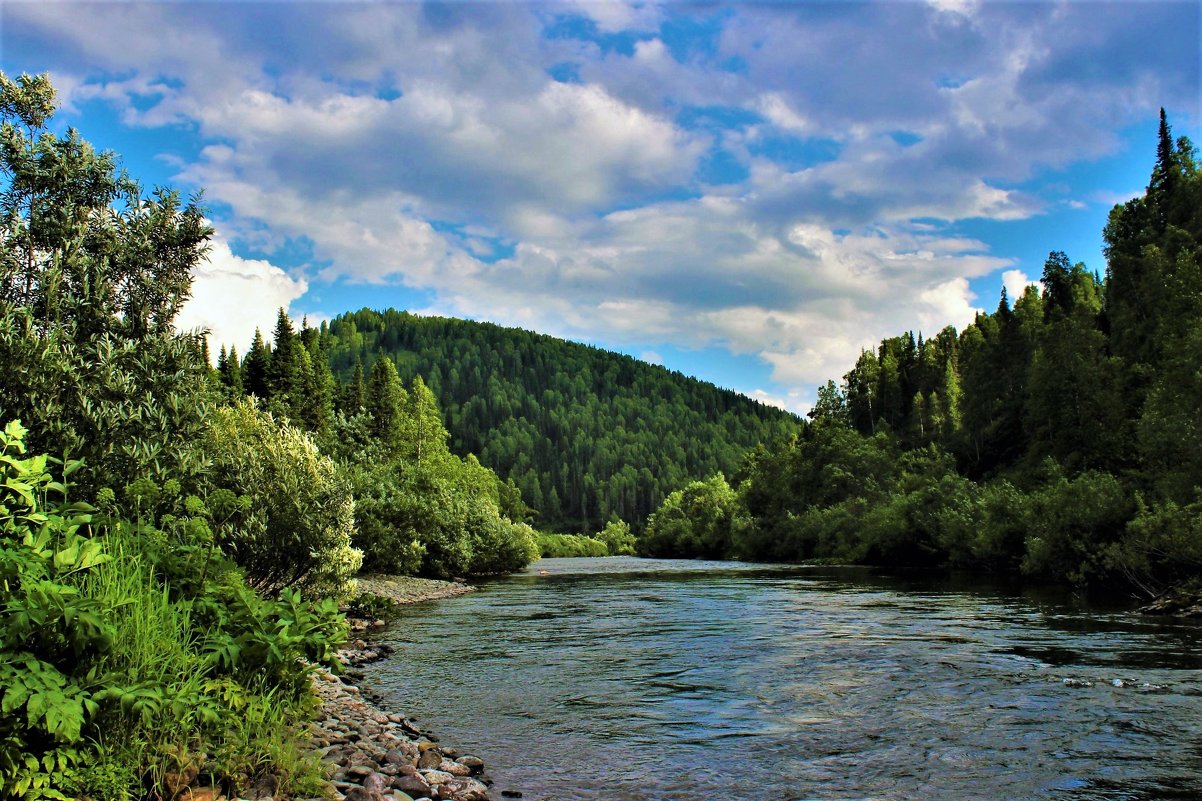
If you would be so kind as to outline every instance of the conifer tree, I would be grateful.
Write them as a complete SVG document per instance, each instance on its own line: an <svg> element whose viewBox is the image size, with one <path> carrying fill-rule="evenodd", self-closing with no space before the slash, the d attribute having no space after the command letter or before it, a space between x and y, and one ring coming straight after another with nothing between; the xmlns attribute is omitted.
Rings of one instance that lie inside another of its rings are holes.
<svg viewBox="0 0 1202 801"><path fill-rule="evenodd" d="M296 416L297 399L303 378L299 373L299 362L297 355L296 337L291 320L282 306L278 311L277 321L273 336L273 347L267 370L266 378L270 396L283 404L284 408Z"/></svg>
<svg viewBox="0 0 1202 801"><path fill-rule="evenodd" d="M341 410L348 415L356 414L365 404L365 383L362 362L356 362L350 382L345 386L341 401Z"/></svg>
<svg viewBox="0 0 1202 801"><path fill-rule="evenodd" d="M221 379L231 397L238 398L245 394L243 386L242 370L236 348L232 345L227 355L223 345L222 354L224 361L223 366L220 366Z"/></svg>
<svg viewBox="0 0 1202 801"><path fill-rule="evenodd" d="M392 360L383 356L376 360L372 367L365 393L364 406L371 420L372 436L394 452L400 443L402 435L402 419L408 402L408 398Z"/></svg>
<svg viewBox="0 0 1202 801"><path fill-rule="evenodd" d="M243 363L243 380L245 391L249 394L257 396L262 401L270 400L271 395L267 378L268 368L271 358L271 352L265 343L260 329L256 328L255 335L250 349Z"/></svg>

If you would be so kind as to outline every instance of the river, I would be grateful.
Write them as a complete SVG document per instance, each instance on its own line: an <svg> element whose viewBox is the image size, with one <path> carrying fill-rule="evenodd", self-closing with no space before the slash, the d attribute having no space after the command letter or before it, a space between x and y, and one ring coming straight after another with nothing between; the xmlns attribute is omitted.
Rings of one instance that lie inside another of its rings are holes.
<svg viewBox="0 0 1202 801"><path fill-rule="evenodd" d="M542 560L523 574L487 583L476 594L408 607L383 638L398 649L368 679L392 707L421 720L449 744L485 758L497 789L519 789L527 801L588 801L856 799L1124 799L1202 799L1202 626L1073 604L1072 598L879 571L608 558Z"/></svg>

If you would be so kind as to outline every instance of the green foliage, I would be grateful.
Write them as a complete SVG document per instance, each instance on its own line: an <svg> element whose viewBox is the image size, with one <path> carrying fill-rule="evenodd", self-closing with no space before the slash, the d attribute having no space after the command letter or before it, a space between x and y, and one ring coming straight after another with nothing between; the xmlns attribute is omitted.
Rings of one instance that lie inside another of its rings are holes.
<svg viewBox="0 0 1202 801"><path fill-rule="evenodd" d="M388 620L396 617L399 613L399 605L388 598L368 592L361 592L347 604L349 613L358 617L372 620L379 619Z"/></svg>
<svg viewBox="0 0 1202 801"><path fill-rule="evenodd" d="M496 477L472 459L462 461L448 454L441 459L415 463L399 462L373 467L359 467L352 472L358 505L356 544L365 551L365 567L380 572L420 574L447 577L507 572L521 568L538 557L533 530L525 523L514 523L501 515L496 501Z"/></svg>
<svg viewBox="0 0 1202 801"><path fill-rule="evenodd" d="M529 332L468 321L364 310L339 317L322 328L321 338L335 374L346 383L342 413L353 418L361 397L374 421L393 403L383 401L383 384L372 390L377 371L393 368L406 386L420 375L431 395L426 412L441 406L445 429L425 416L424 432L450 430L449 449L458 454L473 454L519 490L523 504L537 511L538 524L564 531L596 531L614 514L637 530L671 490L716 472L734 473L746 448L796 431L800 421L789 414L734 393L627 357ZM366 393L359 389L354 374L371 364ZM512 509L504 513L515 521L526 516Z"/></svg>
<svg viewBox="0 0 1202 801"><path fill-rule="evenodd" d="M684 489L671 493L660 508L649 518L646 530L638 541L638 551L644 555L657 557L712 558L725 558L729 556L742 528L746 522L734 491L720 474L706 480L691 482Z"/></svg>
<svg viewBox="0 0 1202 801"><path fill-rule="evenodd" d="M542 558L591 557L602 557L611 555L609 549L605 543L597 539L580 535L545 532L537 532L536 540Z"/></svg>
<svg viewBox="0 0 1202 801"><path fill-rule="evenodd" d="M164 797L177 791L162 784L169 771L208 752L218 755L205 766L210 780L238 789L242 763L278 776L285 791L319 794L317 767L298 755L304 742L284 721L304 721L310 711L309 664L330 663L346 631L333 601L310 605L289 590L270 600L253 593L218 541L248 549L268 514L238 482L255 478L210 463L201 448L215 384L202 334L177 335L172 326L211 233L200 205L163 188L146 197L109 154L98 154L72 130L60 138L45 128L54 110L53 90L46 78L0 76L0 364L0 419L19 416L29 428L9 422L0 438L0 793L2 799ZM295 519L340 518L342 545L321 551L322 566L305 574L306 587L340 584L353 566L339 565L350 527L350 501L318 482L307 494L296 493ZM259 457L263 461L305 451L278 429L255 443L280 446ZM241 367L234 352L223 354L225 383L236 386ZM299 482L332 477L294 457ZM301 391L318 398L322 389L309 381ZM24 455L27 447L62 458ZM264 726L249 737L238 725Z"/></svg>
<svg viewBox="0 0 1202 801"><path fill-rule="evenodd" d="M350 581L362 562L362 554L351 546L354 506L350 485L329 457L324 457L308 435L286 422L276 421L271 414L257 409L253 401L245 399L230 407L216 409L209 417L203 440L203 450L213 464L215 486L233 492L245 492L252 500L239 525L219 531L219 544L246 572L252 585L267 592L294 587L316 596L345 597L354 590Z"/></svg>
<svg viewBox="0 0 1202 801"><path fill-rule="evenodd" d="M31 799L87 796L99 799L139 797L159 783L181 755L209 749L216 755L206 768L215 780L245 786L245 765L279 774L284 783L310 795L319 789L317 766L302 754L301 734L284 724L308 715L309 674L315 664L335 665L335 650L345 639L345 624L332 600L308 605L292 590L274 600L261 598L246 587L236 570L211 549L199 547L191 521L212 517L208 505L225 512L237 502L216 492L207 504L195 495L179 499L180 516L162 515L155 521L103 520L103 536L96 535L97 515L89 506L66 503L67 486L50 475L47 456L24 457L23 427L11 422L0 436L0 711L0 798ZM130 486L130 495L160 505L179 489L142 480ZM177 590L198 585L199 589L185 597Z"/></svg>
<svg viewBox="0 0 1202 801"><path fill-rule="evenodd" d="M98 154L72 130L62 139L45 128L54 109L54 92L47 79L23 76L15 82L0 73L0 173L6 178L0 186L0 363L4 364L6 380L0 384L0 418L22 419L29 428L29 445L37 450L86 460L86 468L75 480L84 495L132 475L176 476L185 481L205 469L187 446L200 428L208 369L201 361L202 344L196 336L176 336L171 323L190 291L191 270L205 254L211 230L197 201L186 203L166 188L144 198L139 186L118 170L112 154Z"/></svg>
<svg viewBox="0 0 1202 801"><path fill-rule="evenodd" d="M790 442L753 450L737 477L740 499L752 521L733 542L733 553L749 558L843 560L895 564L927 564L1010 571L1081 585L1122 585L1155 596L1175 584L1197 582L1200 573L1197 516L1202 487L1202 180L1193 145L1183 138L1174 142L1162 113L1155 167L1145 195L1115 207L1105 231L1108 267L1105 280L1056 251L1044 262L1042 291L1029 286L1012 306L1004 290L995 313L981 314L961 334L947 328L929 341L908 332L862 354L840 388L829 382L821 391L809 425Z"/></svg>
<svg viewBox="0 0 1202 801"><path fill-rule="evenodd" d="M596 536L597 540L601 541L606 547L608 555L634 555L636 551L636 538L628 523L613 517Z"/></svg>

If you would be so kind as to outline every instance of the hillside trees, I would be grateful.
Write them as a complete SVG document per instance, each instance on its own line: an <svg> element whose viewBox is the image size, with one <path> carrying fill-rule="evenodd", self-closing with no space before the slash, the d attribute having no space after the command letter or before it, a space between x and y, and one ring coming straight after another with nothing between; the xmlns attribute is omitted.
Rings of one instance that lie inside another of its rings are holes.
<svg viewBox="0 0 1202 801"><path fill-rule="evenodd" d="M672 489L720 471L731 473L737 468L743 452L757 442L788 436L800 423L795 417L733 393L624 356L524 331L468 321L416 316L393 310L382 312L364 310L340 316L321 328L321 337L336 375L345 383L340 413L351 417L362 404L358 387L371 381L354 377L375 369L382 356L391 361L403 383L420 377L443 412L444 426L425 425L425 430L450 431L449 447L458 454L472 453L519 489L524 503L538 512L538 525L567 531L596 532L614 515L640 530L649 514Z"/></svg>
<svg viewBox="0 0 1202 801"><path fill-rule="evenodd" d="M292 724L307 715L310 665L329 663L346 631L333 603L310 603L289 589L270 599L256 595L219 545L255 537L249 500L202 445L216 401L202 335L175 333L172 320L190 291L191 269L205 253L210 230L199 205L163 188L146 197L109 154L98 154L73 130L60 137L45 128L54 108L53 90L46 78L0 76L0 358L6 378L0 385L0 484L0 793L6 798L78 797L123 798L176 793L160 784L165 771L207 750L212 780L240 790L250 785L245 765L274 775L283 793L320 793L320 773L296 757L300 739ZM265 725L250 737L238 723L249 715ZM316 524L323 509L314 504L296 512Z"/></svg>
<svg viewBox="0 0 1202 801"><path fill-rule="evenodd" d="M1150 596L1177 582L1202 578L1202 552L1195 517L1202 505L1202 185L1194 148L1186 138L1174 139L1162 113L1156 159L1146 194L1112 209L1104 234L1108 267L1104 280L1058 251L1048 254L1039 288L1030 285L1012 305L1004 290L995 312L981 314L961 333L947 328L932 340L906 333L862 354L840 386L824 386L806 429L786 443L753 449L735 477L740 502L751 520L725 552L750 558L839 560L953 566L1012 571L1094 587L1115 579ZM679 547L656 551L692 555L696 549L684 537ZM669 519L680 517L679 501L662 508ZM682 531L697 521L674 522Z"/></svg>

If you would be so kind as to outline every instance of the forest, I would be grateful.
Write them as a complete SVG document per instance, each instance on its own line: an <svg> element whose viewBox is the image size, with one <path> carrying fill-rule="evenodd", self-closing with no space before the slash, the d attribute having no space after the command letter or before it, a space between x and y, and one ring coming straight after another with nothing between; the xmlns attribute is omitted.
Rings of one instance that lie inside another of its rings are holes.
<svg viewBox="0 0 1202 801"><path fill-rule="evenodd" d="M1202 560L1202 181L1191 142L1173 137L1162 113L1156 164L1145 195L1115 207L1105 231L1108 264L1104 277L1053 252L1036 287L958 332L890 337L825 388L806 422L733 393L617 354L489 324L362 310L312 328L280 311L269 341L259 332L243 354L222 348L212 365L204 332L179 332L174 323L213 234L202 202L163 187L149 192L73 130L54 134L55 92L47 77L0 77L0 365L0 799L114 799L174 796L182 777L202 775L233 794L270 775L279 796L312 797L325 788L319 760L304 741L304 723L314 711L310 674L334 658L347 633L340 605L359 602L354 576L362 569L458 578L514 571L545 553L650 555L963 567L1088 586L1122 586L1149 596L1198 581Z"/></svg>
<svg viewBox="0 0 1202 801"><path fill-rule="evenodd" d="M738 470L691 483L672 494L650 519L639 549L650 555L729 557L778 561L820 560L893 565L956 567L1028 576L1155 597L1184 586L1197 596L1202 567L1202 183L1194 145L1185 136L1175 140L1162 110L1155 163L1145 194L1113 208L1103 234L1107 267L1102 277L1058 251L1048 255L1040 281L1011 302L1004 290L995 312L981 314L961 333L949 327L928 338L910 331L865 351L840 383L826 383L804 429L788 441L754 447Z"/></svg>
<svg viewBox="0 0 1202 801"><path fill-rule="evenodd" d="M362 567L459 577L516 570L539 556L518 493L472 457L454 456L432 395L417 378L406 389L389 359L376 362L353 414L332 417L333 380L312 331L295 332L282 312L271 357L247 365L246 382L258 397L232 390L210 364L204 332L178 332L174 323L213 234L201 201L162 187L147 194L108 152L98 152L72 128L60 136L50 128L57 96L47 76L0 77L0 365L0 763L0 799L114 799L174 797L197 778L234 796L268 784L279 797L323 797L329 787L319 755L307 741L307 723L318 708L310 676L321 666L334 670L348 630L340 606L372 603L358 594L354 577Z"/></svg>
<svg viewBox="0 0 1202 801"><path fill-rule="evenodd" d="M365 401L378 371L387 367L427 399L430 425L450 432L448 443L454 454L474 455L519 494L537 527L576 533L596 533L613 520L624 521L636 531L669 493L692 480L736 469L748 449L761 442L788 437L800 429L800 419L742 395L624 355L531 332L479 322L364 309L298 332L311 364L297 366L296 394L308 407L281 410L315 430L341 429L363 409L371 416L375 401ZM281 348L292 349L292 323L284 313L269 342L259 334L239 356L236 350L218 355L219 370L232 394L253 394L272 403L289 381L268 373L291 357L278 355ZM443 412L440 425L434 406Z"/></svg>

